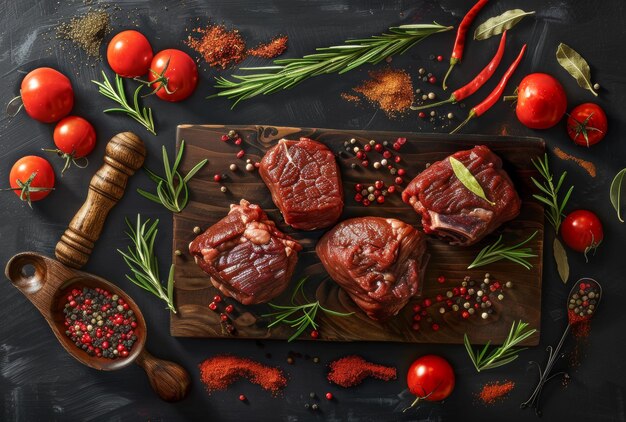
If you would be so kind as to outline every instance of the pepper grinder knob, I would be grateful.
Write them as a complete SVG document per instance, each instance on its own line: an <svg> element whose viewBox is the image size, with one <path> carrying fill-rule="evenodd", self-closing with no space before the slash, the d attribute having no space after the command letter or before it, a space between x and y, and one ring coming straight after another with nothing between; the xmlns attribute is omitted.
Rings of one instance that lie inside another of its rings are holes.
<svg viewBox="0 0 626 422"><path fill-rule="evenodd" d="M128 180L144 163L146 151L143 141L136 135L130 132L124 132L116 135L110 140L106 147L104 163L91 179L86 200L73 218L56 246L55 253L58 260L68 266L75 268L80 268L86 264L95 244L101 233L104 223L109 212L123 196Z"/></svg>

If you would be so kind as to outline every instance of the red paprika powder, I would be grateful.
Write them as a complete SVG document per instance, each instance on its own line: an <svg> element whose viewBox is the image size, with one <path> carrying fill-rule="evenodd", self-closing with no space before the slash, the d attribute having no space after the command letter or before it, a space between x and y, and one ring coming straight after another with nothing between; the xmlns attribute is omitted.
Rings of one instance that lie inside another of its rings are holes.
<svg viewBox="0 0 626 422"><path fill-rule="evenodd" d="M275 395L286 386L287 380L282 372L279 368L271 367L249 359L228 355L219 355L210 358L199 364L201 379L209 393L218 390L225 390L234 382L240 378L246 378L251 382L260 386Z"/></svg>
<svg viewBox="0 0 626 422"><path fill-rule="evenodd" d="M514 387L515 383L511 381L505 381L501 383L497 380L496 382L488 383L484 385L481 391L478 395L478 398L485 404L490 404L495 403L497 399L501 398L510 392Z"/></svg>
<svg viewBox="0 0 626 422"><path fill-rule="evenodd" d="M330 370L327 377L330 382L346 388L358 385L367 377L371 377L387 381L397 378L396 368L375 364L367 361L362 357L355 355L351 355L331 362L329 366Z"/></svg>

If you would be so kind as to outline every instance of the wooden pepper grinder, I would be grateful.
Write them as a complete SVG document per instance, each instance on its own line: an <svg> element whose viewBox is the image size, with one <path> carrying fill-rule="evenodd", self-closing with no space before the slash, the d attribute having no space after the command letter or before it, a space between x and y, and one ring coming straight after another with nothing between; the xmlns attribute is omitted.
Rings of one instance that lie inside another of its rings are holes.
<svg viewBox="0 0 626 422"><path fill-rule="evenodd" d="M129 176L131 176L143 165L146 153L145 147L142 140L132 132L124 132L116 135L110 140L106 147L104 163L91 179L86 200L72 220L56 246L55 253L58 260L68 266L75 268L81 268L87 263L96 241L100 235L107 216L110 211L123 196Z"/></svg>

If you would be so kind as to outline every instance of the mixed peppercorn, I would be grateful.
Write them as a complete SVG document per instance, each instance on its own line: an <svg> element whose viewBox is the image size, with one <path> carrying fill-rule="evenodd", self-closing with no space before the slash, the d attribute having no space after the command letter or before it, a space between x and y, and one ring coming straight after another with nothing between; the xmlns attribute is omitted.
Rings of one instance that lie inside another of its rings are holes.
<svg viewBox="0 0 626 422"><path fill-rule="evenodd" d="M586 320L593 316L597 304L600 299L601 293L596 283L588 283L581 281L578 287L578 292L575 293L570 297L568 305L568 317L570 324L572 324Z"/></svg>
<svg viewBox="0 0 626 422"><path fill-rule="evenodd" d="M85 287L81 289L73 288L67 293L64 308L66 334L75 344L79 348L83 350L89 355L111 359L127 357L137 339L136 330L137 324L134 312L126 302L116 294L112 294L104 289L97 288L93 289Z"/></svg>

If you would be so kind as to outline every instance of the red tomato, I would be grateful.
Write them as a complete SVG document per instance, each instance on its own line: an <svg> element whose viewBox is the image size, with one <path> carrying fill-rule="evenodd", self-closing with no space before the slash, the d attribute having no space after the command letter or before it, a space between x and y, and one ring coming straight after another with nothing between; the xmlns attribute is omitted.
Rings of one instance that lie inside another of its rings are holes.
<svg viewBox="0 0 626 422"><path fill-rule="evenodd" d="M73 163L80 167L86 166L86 159L84 166L78 163L76 159L82 158L91 153L95 146L96 140L96 135L95 130L91 124L83 118L78 116L68 116L59 122L56 126L53 135L53 139L55 144L58 149L52 151L58 153L65 161L65 165L62 171L63 174L70 166Z"/></svg>
<svg viewBox="0 0 626 422"><path fill-rule="evenodd" d="M196 64L190 56L181 50L173 49L169 49L158 52L154 57L151 64L148 79L157 96L165 101L176 102L183 100L191 95L196 88L198 81L198 73Z"/></svg>
<svg viewBox="0 0 626 422"><path fill-rule="evenodd" d="M107 48L107 59L112 70L121 76L131 78L145 75L148 71L153 55L152 47L146 37L138 31L132 30L127 30L119 33L113 37Z"/></svg>
<svg viewBox="0 0 626 422"><path fill-rule="evenodd" d="M408 371L407 378L407 382L410 392L417 396L418 400L421 399L434 402L443 400L451 394L455 385L455 375L451 366L444 358L434 355L426 355L419 358L413 362Z"/></svg>
<svg viewBox="0 0 626 422"><path fill-rule="evenodd" d="M17 161L13 166L10 172L10 186L21 199L29 203L43 199L50 193L54 186L55 180L54 170L47 160L38 156L25 156Z"/></svg>
<svg viewBox="0 0 626 422"><path fill-rule="evenodd" d="M24 107L29 116L36 120L47 123L55 122L69 114L74 104L74 94L70 80L65 75L52 68L43 67L34 70L27 74L23 80L21 86L21 96Z"/></svg>
<svg viewBox="0 0 626 422"><path fill-rule="evenodd" d="M561 225L560 231L562 239L569 247L578 252L586 253L590 250L599 246L603 239L603 229L602 224L598 218L593 212L585 210L577 210L566 216Z"/></svg>
<svg viewBox="0 0 626 422"><path fill-rule="evenodd" d="M565 92L561 84L553 77L547 74L541 73L534 73L526 76L521 82L518 88L518 93L516 109L516 114L520 122L526 126L533 129L547 129L557 124L561 119L565 113L567 106L567 100Z"/></svg>
<svg viewBox="0 0 626 422"><path fill-rule="evenodd" d="M573 141L578 145L589 147L601 141L605 136L608 128L607 117L603 109L598 105L594 103L584 103L574 108L568 116L567 125L568 134Z"/></svg>

